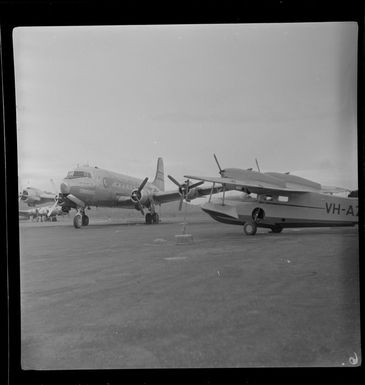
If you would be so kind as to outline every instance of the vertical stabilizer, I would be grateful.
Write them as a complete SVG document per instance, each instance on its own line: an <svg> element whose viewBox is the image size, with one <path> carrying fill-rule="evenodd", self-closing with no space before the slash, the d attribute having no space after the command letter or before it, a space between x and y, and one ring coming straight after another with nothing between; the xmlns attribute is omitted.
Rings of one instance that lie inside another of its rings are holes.
<svg viewBox="0 0 365 385"><path fill-rule="evenodd" d="M163 159L160 157L159 156L157 163L157 168L155 178L152 184L156 186L160 191L164 191L165 189L164 172L164 168Z"/></svg>

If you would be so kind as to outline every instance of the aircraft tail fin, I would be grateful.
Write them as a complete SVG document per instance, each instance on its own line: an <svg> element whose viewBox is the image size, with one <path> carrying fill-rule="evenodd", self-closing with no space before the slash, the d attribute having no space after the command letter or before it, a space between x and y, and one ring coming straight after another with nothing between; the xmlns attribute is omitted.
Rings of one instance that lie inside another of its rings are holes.
<svg viewBox="0 0 365 385"><path fill-rule="evenodd" d="M163 158L159 157L157 162L157 166L155 178L152 183L154 185L161 191L164 191L165 189L164 170Z"/></svg>

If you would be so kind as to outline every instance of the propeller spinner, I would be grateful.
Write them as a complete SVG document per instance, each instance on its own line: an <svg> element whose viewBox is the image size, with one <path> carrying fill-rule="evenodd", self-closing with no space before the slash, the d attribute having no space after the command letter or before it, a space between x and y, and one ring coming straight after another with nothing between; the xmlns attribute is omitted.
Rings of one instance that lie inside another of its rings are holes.
<svg viewBox="0 0 365 385"><path fill-rule="evenodd" d="M140 211L141 211L142 215L144 215L144 212L142 204L141 205L140 201L142 197L142 190L146 184L148 180L148 177L146 177L142 182L138 189L132 191L131 196L131 200L136 203L137 206Z"/></svg>
<svg viewBox="0 0 365 385"><path fill-rule="evenodd" d="M174 184L178 186L180 195L179 210L180 211L181 211L184 198L186 200L190 191L194 188L204 183L202 180L191 185L190 184L190 179L186 180L183 184L181 184L174 178L170 175L168 175L168 177Z"/></svg>

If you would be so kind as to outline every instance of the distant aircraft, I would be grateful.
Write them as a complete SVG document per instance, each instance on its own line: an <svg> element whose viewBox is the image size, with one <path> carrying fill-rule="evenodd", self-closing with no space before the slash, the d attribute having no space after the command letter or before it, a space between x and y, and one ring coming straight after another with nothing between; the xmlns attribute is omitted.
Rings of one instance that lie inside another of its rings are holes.
<svg viewBox="0 0 365 385"><path fill-rule="evenodd" d="M25 210L19 209L19 218L22 219L29 219L33 220L38 218L38 208L31 208L33 209L29 209Z"/></svg>
<svg viewBox="0 0 365 385"><path fill-rule="evenodd" d="M25 202L28 206L33 207L36 205L50 202L54 202L57 195L56 193L44 191L34 187L27 187L21 191L19 195L19 199Z"/></svg>
<svg viewBox="0 0 365 385"><path fill-rule="evenodd" d="M67 213L63 212L61 206L51 206L34 207L34 208L27 210L25 210L19 209L19 218L22 218L40 221L50 221L54 222L57 221L57 216L66 214Z"/></svg>
<svg viewBox="0 0 365 385"><path fill-rule="evenodd" d="M67 212L74 208L77 212L73 220L74 227L78 228L89 225L89 218L85 213L85 209L91 206L102 207L115 207L138 210L144 215L146 224L155 224L159 223L159 216L155 209L156 205L160 205L171 201L180 200L179 210L184 199L188 201L207 194L211 193L211 188L197 188L204 182L199 182L192 184L188 181L181 184L172 177L168 176L174 183L178 185L178 191L173 191L165 192L164 171L164 167L162 158L158 158L156 174L152 183L148 183L148 177L142 180L137 178L94 167L87 166L79 167L69 172L60 185L60 192L54 205L60 205L63 211ZM144 209L149 210L145 215ZM219 191L216 188L214 192Z"/></svg>
<svg viewBox="0 0 365 385"><path fill-rule="evenodd" d="M259 227L268 228L275 233L280 233L283 228L313 227L352 226L358 223L358 199L352 196L357 196L357 192L351 192L347 198L333 195L342 192L350 192L349 190L336 187L328 187L322 186L318 183L287 173L267 172L261 173L257 163L258 171L230 168L222 169L216 156L214 155L221 177L192 176L188 175L184 177L196 180L211 182L215 185L219 184L223 186L223 197L221 203L214 203L210 200L201 206L202 210L218 221L229 224L243 225L244 232L248 235L254 235ZM229 189L233 189L243 192L242 196L225 199L225 191Z"/></svg>

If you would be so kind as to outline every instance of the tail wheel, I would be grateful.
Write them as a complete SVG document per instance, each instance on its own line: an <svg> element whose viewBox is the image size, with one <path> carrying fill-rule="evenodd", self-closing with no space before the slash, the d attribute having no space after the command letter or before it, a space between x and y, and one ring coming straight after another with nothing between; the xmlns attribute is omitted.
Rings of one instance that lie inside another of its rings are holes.
<svg viewBox="0 0 365 385"><path fill-rule="evenodd" d="M87 226L89 223L89 217L87 215L83 215L82 218L82 224L83 226Z"/></svg>
<svg viewBox="0 0 365 385"><path fill-rule="evenodd" d="M73 224L76 229L81 228L82 224L82 218L81 214L76 214L73 220Z"/></svg>
<svg viewBox="0 0 365 385"><path fill-rule="evenodd" d="M243 227L244 233L247 235L255 235L257 231L257 226L255 222L249 221L245 223Z"/></svg>
<svg viewBox="0 0 365 385"><path fill-rule="evenodd" d="M152 224L153 220L152 218L152 214L151 213L147 213L145 216L145 220L146 224Z"/></svg>
<svg viewBox="0 0 365 385"><path fill-rule="evenodd" d="M159 222L159 215L157 213L153 213L155 214L152 214L152 221L154 224L158 224Z"/></svg>

